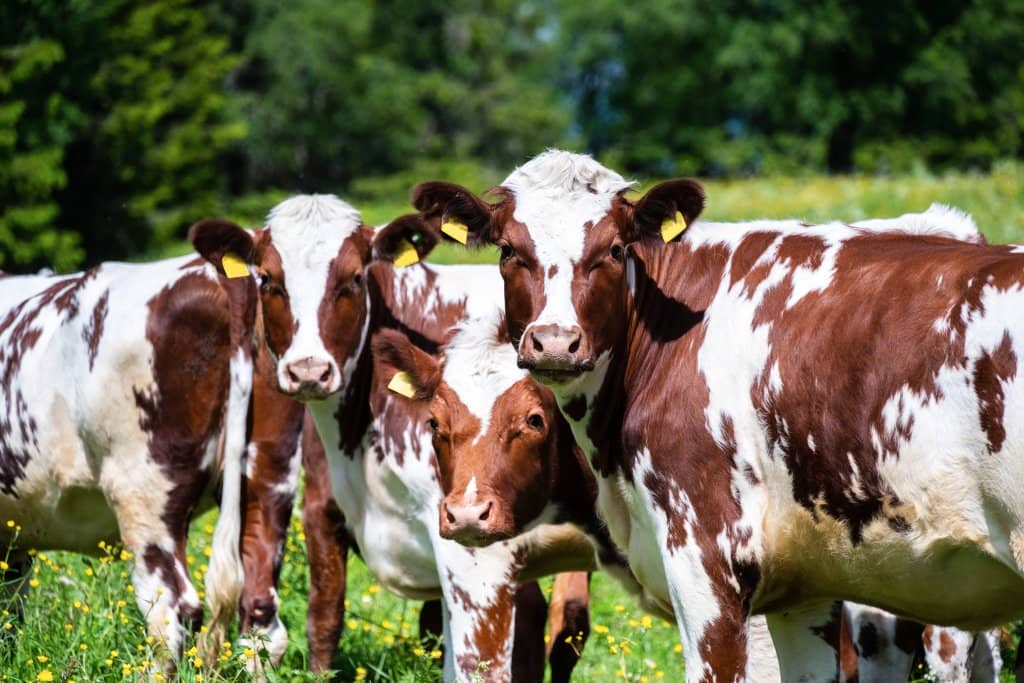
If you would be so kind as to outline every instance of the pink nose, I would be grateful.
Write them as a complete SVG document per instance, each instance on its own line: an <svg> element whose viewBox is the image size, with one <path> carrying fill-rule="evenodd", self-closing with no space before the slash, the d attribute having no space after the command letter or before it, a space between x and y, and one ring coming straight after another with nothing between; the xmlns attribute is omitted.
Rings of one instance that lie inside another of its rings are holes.
<svg viewBox="0 0 1024 683"><path fill-rule="evenodd" d="M589 345L582 329L577 324L567 328L554 324L534 325L527 329L519 348L518 363L520 367L528 369L541 376L548 375L573 376L594 368L594 362Z"/></svg>
<svg viewBox="0 0 1024 683"><path fill-rule="evenodd" d="M282 388L288 393L301 398L306 397L322 397L330 392L334 376L333 369L330 362L310 357L287 363L285 367L286 382Z"/></svg>
<svg viewBox="0 0 1024 683"><path fill-rule="evenodd" d="M453 500L449 496L442 504L441 509L440 532L442 537L454 540L467 545L480 545L494 533L494 520L495 500L488 498L480 499L470 503L460 500Z"/></svg>

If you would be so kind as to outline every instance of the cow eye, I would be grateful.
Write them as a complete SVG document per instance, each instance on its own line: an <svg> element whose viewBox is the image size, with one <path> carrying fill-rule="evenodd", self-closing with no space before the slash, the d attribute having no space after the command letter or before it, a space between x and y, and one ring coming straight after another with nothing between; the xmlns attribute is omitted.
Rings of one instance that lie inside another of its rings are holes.
<svg viewBox="0 0 1024 683"><path fill-rule="evenodd" d="M360 287L363 282L363 273L355 273L352 278L352 282L356 287Z"/></svg>
<svg viewBox="0 0 1024 683"><path fill-rule="evenodd" d="M539 414L535 414L528 415L527 422L528 426L533 429L537 431L542 431L545 425L544 418Z"/></svg>
<svg viewBox="0 0 1024 683"><path fill-rule="evenodd" d="M622 245L618 244L613 244L610 250L610 256L616 261L622 262L624 255L624 250Z"/></svg>
<svg viewBox="0 0 1024 683"><path fill-rule="evenodd" d="M261 273L259 276L259 288L261 294L270 295L279 295L283 293L282 289L270 276L265 273Z"/></svg>
<svg viewBox="0 0 1024 683"><path fill-rule="evenodd" d="M439 424L436 418L430 417L427 422L431 430L436 434L439 428Z"/></svg>
<svg viewBox="0 0 1024 683"><path fill-rule="evenodd" d="M501 261L506 261L511 258L514 254L514 250L510 245L506 243L499 244L500 256Z"/></svg>

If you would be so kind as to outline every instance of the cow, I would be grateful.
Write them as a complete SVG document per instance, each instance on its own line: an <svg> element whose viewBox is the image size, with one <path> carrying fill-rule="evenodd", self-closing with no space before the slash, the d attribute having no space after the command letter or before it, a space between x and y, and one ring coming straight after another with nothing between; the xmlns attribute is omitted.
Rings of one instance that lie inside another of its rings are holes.
<svg viewBox="0 0 1024 683"><path fill-rule="evenodd" d="M198 631L204 612L185 561L187 526L195 513L212 504L218 479L223 511L215 528L205 594L213 612L206 650L216 653L216 642L235 613L243 576L239 553L240 498L252 370L252 329L257 298L252 278L237 276L239 245L227 239L209 253L210 265L194 255L146 264L106 263L80 273L56 276L7 276L0 279L0 519L11 521L0 527L0 541L11 548L12 566L27 570L31 550L56 549L96 554L100 547L120 542L135 559L131 577L135 597L163 666L171 669L187 635ZM208 234L218 233L218 223L209 223Z"/></svg>
<svg viewBox="0 0 1024 683"><path fill-rule="evenodd" d="M879 609L848 602L843 605L845 637L842 643L845 650L842 654L852 659L842 660L843 669L840 681L907 681L918 652L923 650L923 662L936 680L952 683L998 683L1002 664L999 628L974 635L954 628L920 624L896 617Z"/></svg>
<svg viewBox="0 0 1024 683"><path fill-rule="evenodd" d="M413 202L423 215L469 243L498 245L510 335L519 364L552 389L598 477L600 511L642 585L674 606L690 681L748 679L749 617L766 614L784 680L833 680L837 674L836 649L827 642L836 598L866 603L915 618L978 631L1016 617L1024 610L1020 516L1024 502L1007 484L1024 472L1015 411L1022 388L1017 369L1022 255L1007 247L970 245L948 236L841 225L694 223L704 207L703 189L690 179L660 183L634 202L623 195L633 184L585 156L552 151L533 159L506 178L493 205L453 183L427 183L414 188ZM929 211L934 217L956 215L940 208Z"/></svg>
<svg viewBox="0 0 1024 683"><path fill-rule="evenodd" d="M310 666L318 674L328 670L342 630L345 608L347 552L359 549L345 529L344 518L332 496L325 452L311 422L303 431L304 406L277 391L272 361L265 346L256 348L251 421L253 426L247 453L243 494L242 555L245 577L239 609L241 645L264 655L247 660L251 672L263 678L265 665L278 666L288 645L287 631L279 615L280 604L277 593L283 551L296 494L300 465L306 476L301 508L311 576L306 629L311 654ZM534 581L517 595L516 645L513 664L513 680L535 680L543 676L543 661L550 661L553 682L568 681L589 631L589 589L585 573L556 575L550 612L550 637L547 655L538 640L543 634L543 620L548 608ZM420 637L440 637L440 602L436 600L424 605Z"/></svg>
<svg viewBox="0 0 1024 683"><path fill-rule="evenodd" d="M401 328L429 352L435 352L454 323L501 305L501 282L493 266L439 267L419 263L396 269L394 259L420 261L440 239L437 232L414 216L399 219L377 232L362 223L356 210L333 196L295 196L271 210L266 227L251 235L237 226L228 240L248 240L247 258L257 278L262 310L262 333L275 363L276 389L305 403L326 449L333 496L342 513L346 531L354 539L370 571L389 590L410 599L444 598L445 678L508 680L516 583L560 571L594 569L594 549L583 535L563 525L545 528L483 549L468 549L437 536L440 490L426 418L393 399L386 380L375 372L368 339L385 327ZM194 244L226 238L195 232ZM314 656L329 658L333 651Z"/></svg>

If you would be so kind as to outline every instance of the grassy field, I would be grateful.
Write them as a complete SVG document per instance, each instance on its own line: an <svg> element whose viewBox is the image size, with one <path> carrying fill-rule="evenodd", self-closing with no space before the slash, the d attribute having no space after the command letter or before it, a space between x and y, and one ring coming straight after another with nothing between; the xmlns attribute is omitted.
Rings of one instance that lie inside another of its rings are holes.
<svg viewBox="0 0 1024 683"><path fill-rule="evenodd" d="M131 559L116 549L98 548L95 558L61 553L39 553L22 622L15 619L10 608L0 613L0 681L97 681L146 679L153 666L156 643L146 643L143 618L136 608L128 581ZM799 217L814 221L837 219L847 221L923 210L934 201L952 204L972 213L981 229L993 241L1024 241L1024 168L1006 164L988 176L961 175L890 178L812 178L708 182L708 219L737 220L760 217ZM393 597L377 587L363 565L355 559L350 575L346 633L337 656L338 680L423 681L440 680L436 649L413 639L419 605ZM593 582L592 634L577 672L580 681L628 680L639 683L682 680L682 667L674 625L644 616L612 582L598 575ZM281 581L282 614L292 638L282 669L269 675L275 681L317 680L305 673L305 602L309 584L300 528L293 524ZM243 661L254 654L235 647L224 649L218 670L204 669L190 654L181 666L182 681L247 681ZM190 547L190 565L200 587L213 518L209 514L195 522ZM397 201L358 202L368 222L378 224L409 210L399 194ZM278 197L235 207L234 218L254 226ZM472 254L444 247L433 258L437 261L487 260L494 256L488 252ZM489 180L468 185L477 191L494 182Z"/></svg>

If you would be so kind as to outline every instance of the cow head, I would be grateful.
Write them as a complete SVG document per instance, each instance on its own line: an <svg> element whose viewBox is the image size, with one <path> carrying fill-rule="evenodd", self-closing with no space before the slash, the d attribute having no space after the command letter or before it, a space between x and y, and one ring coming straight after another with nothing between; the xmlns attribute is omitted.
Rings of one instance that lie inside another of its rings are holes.
<svg viewBox="0 0 1024 683"><path fill-rule="evenodd" d="M688 179L662 182L634 203L622 195L635 185L587 156L552 150L540 155L510 174L495 192L500 200L489 204L461 186L440 182L422 183L413 189L412 202L427 220L472 244L494 244L500 249L500 268L504 280L509 332L517 350L519 366L531 370L535 377L552 386L567 385L594 367L615 346L623 334L627 263L630 244L641 240L659 243L678 239L671 226L689 224L701 213L705 197L699 184Z"/></svg>
<svg viewBox="0 0 1024 683"><path fill-rule="evenodd" d="M375 334L372 344L376 376L386 384L400 371L409 379L411 396L396 395L394 399L419 403L421 413L431 431L444 497L440 507L440 535L466 545L480 546L511 537L544 520L562 469L572 466L577 455L569 427L561 417L551 392L531 379L526 372L517 368L506 336L497 334L495 324L474 320L463 325L446 346L443 361L415 347L404 334L390 329Z"/></svg>
<svg viewBox="0 0 1024 683"><path fill-rule="evenodd" d="M377 231L363 224L356 209L330 195L297 195L272 208L265 228L251 233L228 221L204 221L193 226L189 237L199 253L225 273L224 254L231 254L251 265L250 272L258 281L266 345L276 360L277 389L299 400L320 400L344 387L352 375L365 339L369 318L366 268L373 260L390 261L406 242L423 258L439 240L436 230L416 216L406 216Z"/></svg>

